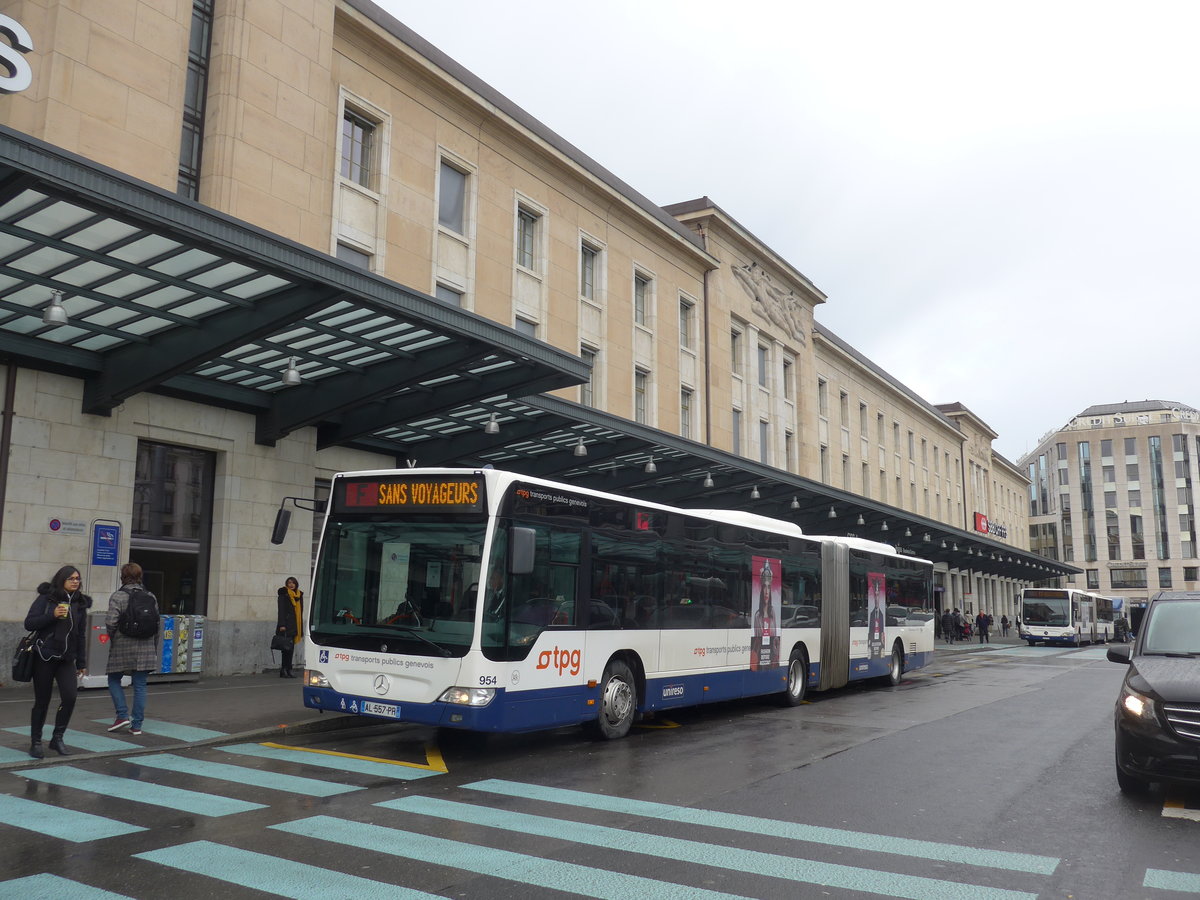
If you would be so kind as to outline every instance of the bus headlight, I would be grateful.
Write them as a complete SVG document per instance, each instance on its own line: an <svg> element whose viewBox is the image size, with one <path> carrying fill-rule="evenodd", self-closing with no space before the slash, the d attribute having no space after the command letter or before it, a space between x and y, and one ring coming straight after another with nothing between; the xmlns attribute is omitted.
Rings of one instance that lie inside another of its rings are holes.
<svg viewBox="0 0 1200 900"><path fill-rule="evenodd" d="M309 669L305 670L303 682L304 686L319 688L326 688L330 687L330 681L319 671Z"/></svg>
<svg viewBox="0 0 1200 900"><path fill-rule="evenodd" d="M1119 704L1127 713L1139 718L1154 719L1154 705L1151 699L1125 686L1122 690Z"/></svg>
<svg viewBox="0 0 1200 900"><path fill-rule="evenodd" d="M457 705L465 705L473 707L484 707L490 704L495 697L495 688L477 688L453 687L448 689L438 698L440 702Z"/></svg>

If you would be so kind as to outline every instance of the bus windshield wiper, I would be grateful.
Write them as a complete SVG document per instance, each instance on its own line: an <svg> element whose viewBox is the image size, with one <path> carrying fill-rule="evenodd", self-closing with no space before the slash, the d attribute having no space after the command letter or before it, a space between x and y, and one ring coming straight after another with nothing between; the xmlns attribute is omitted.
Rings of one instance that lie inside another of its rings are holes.
<svg viewBox="0 0 1200 900"><path fill-rule="evenodd" d="M450 657L452 654L444 647L421 634L414 629L408 626L395 623L377 623L375 627L380 628L386 628L396 630L401 630L409 634L418 640L434 648L444 657Z"/></svg>

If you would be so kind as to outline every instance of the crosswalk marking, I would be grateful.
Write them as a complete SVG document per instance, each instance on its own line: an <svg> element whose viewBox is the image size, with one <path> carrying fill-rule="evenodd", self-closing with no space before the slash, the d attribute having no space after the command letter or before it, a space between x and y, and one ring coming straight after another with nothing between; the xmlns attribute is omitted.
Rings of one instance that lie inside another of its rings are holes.
<svg viewBox="0 0 1200 900"><path fill-rule="evenodd" d="M678 900L682 893L692 900L747 900L733 895L622 873L540 858L514 852L454 841L414 832L323 816L315 816L269 827L288 833L306 836L340 844L509 880L606 900Z"/></svg>
<svg viewBox="0 0 1200 900"><path fill-rule="evenodd" d="M262 891L276 897L300 898L327 897L351 897L362 900L441 900L435 895L332 870L206 841L197 841L136 854L135 857L176 869L215 878L233 884Z"/></svg>
<svg viewBox="0 0 1200 900"><path fill-rule="evenodd" d="M337 754L313 753L298 749L272 745L248 743L220 747L225 752L353 772L391 779L412 780L428 777L440 773L398 763Z"/></svg>
<svg viewBox="0 0 1200 900"><path fill-rule="evenodd" d="M136 743L117 739L106 735L99 735L80 731L68 730L64 736L64 744L69 748L76 748L91 752L127 751L140 749L141 745ZM8 728L6 731L28 737L30 732L29 726Z"/></svg>
<svg viewBox="0 0 1200 900"><path fill-rule="evenodd" d="M305 795L325 797L361 790L360 787L341 784L310 778L268 771L249 769L242 766L200 760L168 753L162 753L124 759L128 763L196 776L216 779Z"/></svg>
<svg viewBox="0 0 1200 900"><path fill-rule="evenodd" d="M75 900L131 900L125 895L114 893L51 874L45 873L0 882L0 900L62 900L65 896Z"/></svg>
<svg viewBox="0 0 1200 900"><path fill-rule="evenodd" d="M427 762L423 764L406 761L360 755L308 747L297 748L286 745L270 742L262 742L262 746L272 748L290 750L300 750L300 752L324 755L346 759L364 760L433 771L442 774L447 774L448 770L439 750L434 744L426 744L425 749Z"/></svg>
<svg viewBox="0 0 1200 900"><path fill-rule="evenodd" d="M0 747L0 764L23 762L28 762L31 758L27 752L15 750L7 747Z"/></svg>
<svg viewBox="0 0 1200 900"><path fill-rule="evenodd" d="M426 797L414 796L375 804L379 807L539 836L571 841L593 847L607 847L612 849L805 883L837 887L912 900L1034 900L1036 894L947 881L790 857L758 851L735 848L605 826L500 810Z"/></svg>
<svg viewBox="0 0 1200 900"><path fill-rule="evenodd" d="M1156 869L1147 869L1143 883L1144 887L1187 893L1193 895L1200 894L1200 874L1195 874Z"/></svg>
<svg viewBox="0 0 1200 900"><path fill-rule="evenodd" d="M152 719L145 719L142 725L142 729L145 733L165 737L179 741L189 743L218 738L227 736L227 733L188 725L184 725ZM103 724L112 724L111 719L96 719L95 722Z"/></svg>
<svg viewBox="0 0 1200 900"><path fill-rule="evenodd" d="M0 821L12 826L78 843L82 843L142 831L147 829L87 813L63 808L18 797L0 795Z"/></svg>
<svg viewBox="0 0 1200 900"><path fill-rule="evenodd" d="M1058 858L1003 851L992 851L958 845L872 834L672 805L493 779L463 785L464 787L503 795L615 812L724 829L891 854L1041 874L1053 874L1059 862Z"/></svg>
<svg viewBox="0 0 1200 900"><path fill-rule="evenodd" d="M212 817L217 817L266 807L260 804L125 778L93 773L68 765L55 765L41 768L17 771L17 775L30 779L132 801Z"/></svg>

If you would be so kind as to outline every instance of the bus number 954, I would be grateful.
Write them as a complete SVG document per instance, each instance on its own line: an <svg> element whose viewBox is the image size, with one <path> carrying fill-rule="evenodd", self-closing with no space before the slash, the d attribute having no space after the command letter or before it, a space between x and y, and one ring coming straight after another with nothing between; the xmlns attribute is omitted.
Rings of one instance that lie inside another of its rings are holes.
<svg viewBox="0 0 1200 900"><path fill-rule="evenodd" d="M497 676L492 675L484 675L479 677L479 684L482 686L495 686L498 682Z"/></svg>

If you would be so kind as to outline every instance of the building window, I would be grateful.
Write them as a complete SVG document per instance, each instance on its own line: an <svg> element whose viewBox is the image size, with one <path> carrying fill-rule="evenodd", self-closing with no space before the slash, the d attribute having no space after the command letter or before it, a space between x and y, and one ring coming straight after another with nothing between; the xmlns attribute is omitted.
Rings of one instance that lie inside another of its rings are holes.
<svg viewBox="0 0 1200 900"><path fill-rule="evenodd" d="M586 243L582 243L580 249L580 296L584 299L594 302L598 300L598 295L596 279L599 251Z"/></svg>
<svg viewBox="0 0 1200 900"><path fill-rule="evenodd" d="M734 408L732 411L731 426L732 424L732 451L734 455L740 456L742 451L742 414L741 410Z"/></svg>
<svg viewBox="0 0 1200 900"><path fill-rule="evenodd" d="M343 114L342 133L341 176L364 187L371 188L376 134L376 124L347 108Z"/></svg>
<svg viewBox="0 0 1200 900"><path fill-rule="evenodd" d="M515 321L515 330L519 335L537 339L538 324L525 318L517 317Z"/></svg>
<svg viewBox="0 0 1200 900"><path fill-rule="evenodd" d="M758 376L758 383L760 387L768 388L770 381L769 377L770 371L770 356L768 347L760 344L757 348Z"/></svg>
<svg viewBox="0 0 1200 900"><path fill-rule="evenodd" d="M580 403L585 406L595 407L594 381L597 363L598 351L586 345L581 345L580 352L581 359L589 366L589 379L580 386Z"/></svg>
<svg viewBox="0 0 1200 900"><path fill-rule="evenodd" d="M730 336L731 370L734 375L741 376L743 373L743 348L742 331L735 328L731 330Z"/></svg>
<svg viewBox="0 0 1200 900"><path fill-rule="evenodd" d="M1125 589L1147 589L1147 571L1144 567L1134 569L1112 569L1109 574L1112 589L1116 590Z"/></svg>
<svg viewBox="0 0 1200 900"><path fill-rule="evenodd" d="M818 409L820 417L828 418L829 412L828 385L824 378L818 378Z"/></svg>
<svg viewBox="0 0 1200 900"><path fill-rule="evenodd" d="M1098 590L1100 586L1099 583L1099 571L1096 569L1086 569L1087 590Z"/></svg>
<svg viewBox="0 0 1200 900"><path fill-rule="evenodd" d="M1158 568L1158 580L1160 589L1170 589L1172 586L1172 569L1168 567Z"/></svg>
<svg viewBox="0 0 1200 900"><path fill-rule="evenodd" d="M636 369L634 379L634 420L639 423L648 424L648 403L647 398L649 383L649 373L641 369Z"/></svg>
<svg viewBox="0 0 1200 900"><path fill-rule="evenodd" d="M1183 578L1185 582L1193 582L1198 580L1198 575L1200 575L1200 567L1184 567L1183 574Z"/></svg>
<svg viewBox="0 0 1200 900"><path fill-rule="evenodd" d="M793 401L795 396L794 373L794 362L790 359L784 359L782 366L782 374L783 382L782 387L784 399L788 401Z"/></svg>
<svg viewBox="0 0 1200 900"><path fill-rule="evenodd" d="M679 312L680 345L682 349L693 350L695 345L694 333L695 329L695 304L689 300L681 297L680 301Z"/></svg>
<svg viewBox="0 0 1200 900"><path fill-rule="evenodd" d="M770 464L770 431L769 422L760 420L759 427L760 461L764 464Z"/></svg>
<svg viewBox="0 0 1200 900"><path fill-rule="evenodd" d="M190 199L198 199L208 77L211 52L211 38L214 0L194 0L190 30L177 185L177 194Z"/></svg>
<svg viewBox="0 0 1200 900"><path fill-rule="evenodd" d="M336 248L336 258L341 261L345 262L363 269L370 270L372 257L370 254L338 241Z"/></svg>
<svg viewBox="0 0 1200 900"><path fill-rule="evenodd" d="M651 291L650 278L640 274L634 274L634 320L637 325L648 326L648 307L650 303Z"/></svg>
<svg viewBox="0 0 1200 900"><path fill-rule="evenodd" d="M877 435L877 442L881 448L885 445L886 433L885 418L882 413L878 413L876 417Z"/></svg>
<svg viewBox="0 0 1200 900"><path fill-rule="evenodd" d="M842 390L839 394L839 405L840 423L843 428L849 429L848 412L849 408L848 403L848 393Z"/></svg>
<svg viewBox="0 0 1200 900"><path fill-rule="evenodd" d="M869 468L869 464L864 462L861 465L862 496L869 498L870 497Z"/></svg>
<svg viewBox="0 0 1200 900"><path fill-rule="evenodd" d="M517 218L516 244L517 264L526 270L536 271L538 262L537 255L539 222L541 217L523 207L518 207Z"/></svg>
<svg viewBox="0 0 1200 900"><path fill-rule="evenodd" d="M439 190L439 224L444 227L460 235L465 235L465 222L467 174L444 161L440 165Z"/></svg>
<svg viewBox="0 0 1200 900"><path fill-rule="evenodd" d="M846 491L851 491L850 472L850 459L848 455L843 454L841 462L841 474L842 486Z"/></svg>
<svg viewBox="0 0 1200 900"><path fill-rule="evenodd" d="M820 448L820 472L821 482L828 484L830 481L830 471L829 448L823 444Z"/></svg>
<svg viewBox="0 0 1200 900"><path fill-rule="evenodd" d="M435 288L435 295L438 299L453 305L461 307L462 303L463 293L442 283L438 283Z"/></svg>
<svg viewBox="0 0 1200 900"><path fill-rule="evenodd" d="M692 439L692 417L693 391L684 387L680 393L680 435L685 438Z"/></svg>
<svg viewBox="0 0 1200 900"><path fill-rule="evenodd" d="M869 422L867 405L860 401L859 408L859 420L860 436L865 442L869 437Z"/></svg>
<svg viewBox="0 0 1200 900"><path fill-rule="evenodd" d="M784 433L784 465L788 471L795 471L795 443L794 434L789 431Z"/></svg>

